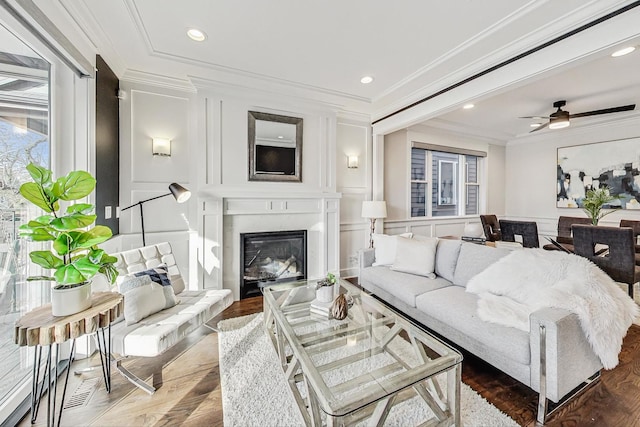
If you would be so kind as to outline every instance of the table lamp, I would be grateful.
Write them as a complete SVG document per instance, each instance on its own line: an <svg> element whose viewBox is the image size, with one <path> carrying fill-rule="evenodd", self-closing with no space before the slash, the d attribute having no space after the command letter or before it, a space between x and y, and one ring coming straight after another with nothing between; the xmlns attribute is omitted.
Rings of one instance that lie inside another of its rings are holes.
<svg viewBox="0 0 640 427"><path fill-rule="evenodd" d="M387 214L386 205L386 201L363 201L361 217L370 219L371 226L370 233L370 248L373 248L373 236L375 229L375 223L376 219L381 218L386 218Z"/></svg>

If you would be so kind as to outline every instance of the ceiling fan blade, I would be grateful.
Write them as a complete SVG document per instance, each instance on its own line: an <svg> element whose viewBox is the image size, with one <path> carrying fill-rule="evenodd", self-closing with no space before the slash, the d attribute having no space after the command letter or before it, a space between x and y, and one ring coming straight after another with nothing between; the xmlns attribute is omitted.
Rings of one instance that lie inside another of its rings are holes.
<svg viewBox="0 0 640 427"><path fill-rule="evenodd" d="M547 127L550 123L551 122L547 122L542 125L538 127L537 127L528 133L532 133L543 129Z"/></svg>
<svg viewBox="0 0 640 427"><path fill-rule="evenodd" d="M612 113L635 110L635 104L631 104L623 106L604 109L574 114L570 114L570 118L576 118L588 116L598 115Z"/></svg>
<svg viewBox="0 0 640 427"><path fill-rule="evenodd" d="M523 116L518 118L529 119L535 119L546 120L550 117L548 116Z"/></svg>

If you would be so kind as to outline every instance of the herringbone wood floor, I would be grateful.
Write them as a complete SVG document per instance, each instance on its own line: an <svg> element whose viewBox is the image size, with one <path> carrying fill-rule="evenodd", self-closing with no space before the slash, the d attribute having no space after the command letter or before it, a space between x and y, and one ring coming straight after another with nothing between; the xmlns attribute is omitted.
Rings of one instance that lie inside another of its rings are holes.
<svg viewBox="0 0 640 427"><path fill-rule="evenodd" d="M102 386L95 392L86 406L64 410L62 426L222 426L222 413L217 334L203 327L159 358L134 360L125 365L143 378L150 376L164 365L164 382L154 395L150 396L136 388L114 371L112 393L107 395ZM603 371L601 380L552 417L546 425L555 426L640 426L640 326L632 325L624 342L619 366L610 371ZM463 381L523 426L534 426L537 394L528 388L468 353L464 353ZM262 297L238 301L209 323L213 326L220 320L262 311ZM46 404L41 406L37 426L46 425ZM72 375L68 390L72 393L83 379ZM27 427L30 423L27 416L19 425ZM89 375L100 376L99 370Z"/></svg>

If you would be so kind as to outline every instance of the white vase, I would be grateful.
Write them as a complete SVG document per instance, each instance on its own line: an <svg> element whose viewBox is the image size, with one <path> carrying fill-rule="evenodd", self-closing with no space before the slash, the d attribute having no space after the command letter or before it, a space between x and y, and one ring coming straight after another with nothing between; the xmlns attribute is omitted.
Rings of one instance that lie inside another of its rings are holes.
<svg viewBox="0 0 640 427"><path fill-rule="evenodd" d="M66 289L60 289L52 288L51 295L52 312L53 316L66 316L83 311L91 307L91 282L87 281L81 285Z"/></svg>
<svg viewBox="0 0 640 427"><path fill-rule="evenodd" d="M334 285L328 286L323 286L317 289L316 292L316 299L320 302L324 302L328 303L333 301L335 283Z"/></svg>

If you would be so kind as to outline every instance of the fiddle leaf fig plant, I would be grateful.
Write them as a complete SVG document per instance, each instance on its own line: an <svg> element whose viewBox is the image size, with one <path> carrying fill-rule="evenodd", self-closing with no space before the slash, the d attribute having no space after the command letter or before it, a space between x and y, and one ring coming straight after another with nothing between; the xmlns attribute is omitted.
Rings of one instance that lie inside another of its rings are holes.
<svg viewBox="0 0 640 427"><path fill-rule="evenodd" d="M96 219L93 204L81 203L70 204L62 213L59 201L72 202L88 196L95 189L96 181L87 171L74 171L54 181L50 170L31 163L26 167L33 180L20 186L20 194L27 200L43 210L46 213L19 227L21 237L40 242L51 241L51 250L30 251L30 260L43 268L54 271L52 276L31 276L26 280L48 280L57 282L56 288L70 288L84 283L99 273L103 273L113 285L118 274L114 266L117 259L96 246L112 237L112 232L109 227L99 225L91 227Z"/></svg>

